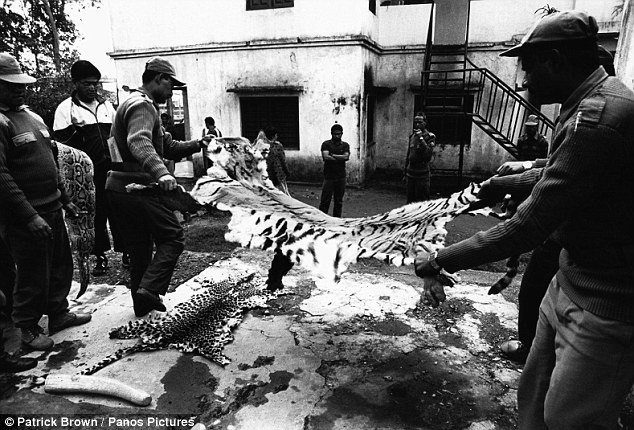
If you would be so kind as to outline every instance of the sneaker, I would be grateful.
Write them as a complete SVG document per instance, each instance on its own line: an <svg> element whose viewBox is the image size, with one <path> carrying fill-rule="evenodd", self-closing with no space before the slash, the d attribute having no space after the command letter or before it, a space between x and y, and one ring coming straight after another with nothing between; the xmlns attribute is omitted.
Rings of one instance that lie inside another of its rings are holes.
<svg viewBox="0 0 634 430"><path fill-rule="evenodd" d="M65 312L59 315L49 318L49 333L51 335L69 327L82 325L90 321L92 317L90 314L82 313Z"/></svg>
<svg viewBox="0 0 634 430"><path fill-rule="evenodd" d="M165 312L166 308L158 294L140 287L136 292L132 294L134 311L137 317L142 317L146 315L152 310L156 310L160 312Z"/></svg>
<svg viewBox="0 0 634 430"><path fill-rule="evenodd" d="M126 269L129 269L130 265L130 255L127 253L123 253L122 256L122 267Z"/></svg>
<svg viewBox="0 0 634 430"><path fill-rule="evenodd" d="M22 344L29 348L33 350L44 351L48 350L54 345L54 341L49 337L44 335L41 327L36 325L32 327L22 328L21 329Z"/></svg>
<svg viewBox="0 0 634 430"><path fill-rule="evenodd" d="M106 255L99 255L101 256L97 256L97 259L95 267L92 272L93 276L100 276L104 275L109 267L107 257L104 256Z"/></svg>
<svg viewBox="0 0 634 430"><path fill-rule="evenodd" d="M33 368L37 366L37 360L32 358L25 358L17 357L5 352L0 355L0 373L16 373L25 371Z"/></svg>

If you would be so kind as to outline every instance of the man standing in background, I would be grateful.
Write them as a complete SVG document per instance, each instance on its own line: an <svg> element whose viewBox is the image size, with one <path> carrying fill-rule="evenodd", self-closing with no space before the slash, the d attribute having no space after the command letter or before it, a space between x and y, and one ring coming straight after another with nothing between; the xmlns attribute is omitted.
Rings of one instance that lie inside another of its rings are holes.
<svg viewBox="0 0 634 430"><path fill-rule="evenodd" d="M436 136L426 129L426 118L425 114L421 112L416 112L414 119L413 133L409 137L408 147L404 171L406 179L407 195L407 203L411 203L415 202L428 200L430 197L430 163L435 145Z"/></svg>
<svg viewBox="0 0 634 430"><path fill-rule="evenodd" d="M89 61L79 60L73 64L70 71L74 89L69 97L60 103L56 110L53 128L56 140L62 143L85 152L90 158L94 167L95 201L95 242L91 253L96 256L96 263L92 273L95 276L104 275L109 266L105 252L111 248L107 227L110 209L105 195L105 183L110 164L107 143L115 112L111 103L100 96L97 91L101 77L100 71ZM115 239L115 248L118 248L117 243Z"/></svg>
<svg viewBox="0 0 634 430"><path fill-rule="evenodd" d="M538 119L536 115L529 115L525 124L524 133L518 140L517 146L518 152L518 160L523 161L531 161L540 158L546 158L548 153L548 142L543 135L538 132Z"/></svg>
<svg viewBox="0 0 634 430"><path fill-rule="evenodd" d="M321 148L322 158L324 162L324 181L319 208L324 213L328 214L331 201L334 194L333 213L334 217L342 217L343 198L345 193L346 179L346 174L345 163L349 160L350 152L350 148L347 142L342 141L343 129L340 124L334 124L331 128L331 139L323 142Z"/></svg>

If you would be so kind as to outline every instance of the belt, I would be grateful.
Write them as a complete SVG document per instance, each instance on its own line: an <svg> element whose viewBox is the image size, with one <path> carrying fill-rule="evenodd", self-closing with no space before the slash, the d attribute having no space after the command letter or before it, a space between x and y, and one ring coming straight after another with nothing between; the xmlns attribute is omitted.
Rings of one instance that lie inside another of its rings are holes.
<svg viewBox="0 0 634 430"><path fill-rule="evenodd" d="M144 173L144 172L140 164L135 162L111 162L111 170L115 171L126 172L135 172Z"/></svg>

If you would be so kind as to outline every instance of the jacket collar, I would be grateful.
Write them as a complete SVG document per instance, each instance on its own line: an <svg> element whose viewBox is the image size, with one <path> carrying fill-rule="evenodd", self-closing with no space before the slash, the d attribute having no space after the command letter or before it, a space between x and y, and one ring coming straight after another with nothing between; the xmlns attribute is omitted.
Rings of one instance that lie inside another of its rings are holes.
<svg viewBox="0 0 634 430"><path fill-rule="evenodd" d="M5 112L12 111L10 110L17 111L21 111L27 109L28 106L27 105L23 105L13 108L12 108L1 103L0 104L0 111Z"/></svg>
<svg viewBox="0 0 634 430"><path fill-rule="evenodd" d="M585 80L568 98L562 105L559 120L561 124L565 123L576 110L580 103L584 99L609 77L602 65L595 70Z"/></svg>
<svg viewBox="0 0 634 430"><path fill-rule="evenodd" d="M75 89L71 94L71 99L73 103L77 105L81 105L83 104L80 100L77 95L77 91ZM97 95L95 99L99 105L105 102L105 100L104 98Z"/></svg>

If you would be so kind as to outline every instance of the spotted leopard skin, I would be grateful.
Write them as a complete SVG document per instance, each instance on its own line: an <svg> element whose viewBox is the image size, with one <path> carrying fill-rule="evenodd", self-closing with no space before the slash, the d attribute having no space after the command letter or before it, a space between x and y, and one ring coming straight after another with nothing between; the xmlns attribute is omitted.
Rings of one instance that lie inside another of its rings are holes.
<svg viewBox="0 0 634 430"><path fill-rule="evenodd" d="M119 339L130 339L139 338L140 342L134 346L121 349L81 373L88 375L93 374L108 365L136 352L146 352L174 348L182 352L198 354L223 367L231 361L223 354L223 347L234 339L231 331L242 319L242 315L245 310L266 306L266 302L279 294L266 290L264 279L253 272L218 281L207 281L203 284L204 290L194 295L188 300L175 306L170 312L152 318L136 320L110 331L110 338Z"/></svg>
<svg viewBox="0 0 634 430"><path fill-rule="evenodd" d="M67 193L80 212L78 218L64 217L67 226L73 250L76 251L80 282L80 288L77 298L85 293L90 280L89 257L94 244L95 189L93 178L94 171L92 162L86 153L56 141L57 149L57 157L61 180Z"/></svg>

